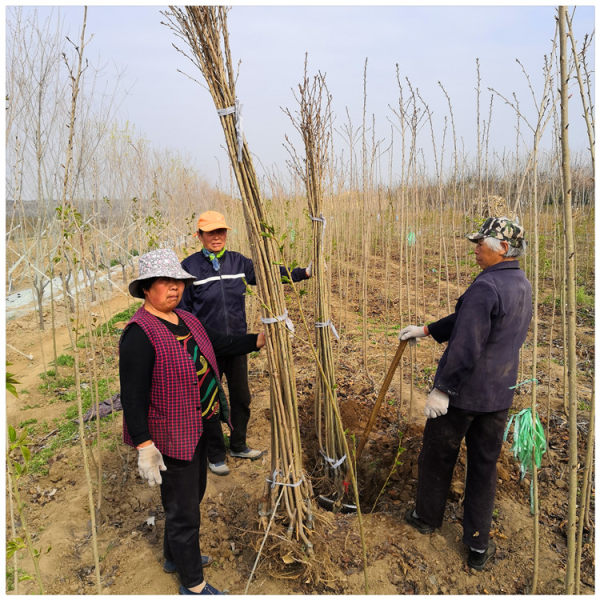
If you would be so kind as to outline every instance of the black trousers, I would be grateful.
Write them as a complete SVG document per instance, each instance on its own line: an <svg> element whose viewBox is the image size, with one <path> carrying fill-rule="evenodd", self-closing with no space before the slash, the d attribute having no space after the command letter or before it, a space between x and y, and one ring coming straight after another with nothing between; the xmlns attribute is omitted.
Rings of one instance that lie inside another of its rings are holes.
<svg viewBox="0 0 600 600"><path fill-rule="evenodd" d="M218 365L221 376L226 376L229 394L230 416L232 427L230 438L230 449L234 451L243 451L246 447L247 428L250 417L250 403L251 399L248 380L247 355L236 356L218 359ZM214 429L208 437L208 459L211 463L224 462L226 451L222 433Z"/></svg>
<svg viewBox="0 0 600 600"><path fill-rule="evenodd" d="M435 527L441 526L454 467L458 456L462 439L465 438L467 450L467 468L464 505L463 530L463 542L474 549L485 550L488 544L495 497L497 477L496 464L501 450L508 409L489 413L470 412L450 406L447 414L427 421L424 432L422 449L418 459L419 469L417 491L416 512L423 521Z"/></svg>
<svg viewBox="0 0 600 600"><path fill-rule="evenodd" d="M165 515L164 547L164 558L174 563L182 585L188 588L194 587L204 581L199 541L200 511L199 505L205 493L207 476L207 436L202 434L191 461L178 460L164 455L163 457L167 470L162 472L161 497ZM205 432L210 429L204 422ZM210 423L214 422L218 425L218 419L213 419Z"/></svg>

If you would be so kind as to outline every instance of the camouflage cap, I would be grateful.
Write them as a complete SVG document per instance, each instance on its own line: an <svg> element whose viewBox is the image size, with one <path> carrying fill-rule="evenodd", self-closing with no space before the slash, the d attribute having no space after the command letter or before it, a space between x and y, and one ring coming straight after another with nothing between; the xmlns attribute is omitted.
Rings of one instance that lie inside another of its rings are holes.
<svg viewBox="0 0 600 600"><path fill-rule="evenodd" d="M475 242L486 237L490 237L507 242L512 246L516 248L522 247L524 240L524 228L505 217L491 217L485 220L485 221L477 232L469 234L466 236L470 241Z"/></svg>

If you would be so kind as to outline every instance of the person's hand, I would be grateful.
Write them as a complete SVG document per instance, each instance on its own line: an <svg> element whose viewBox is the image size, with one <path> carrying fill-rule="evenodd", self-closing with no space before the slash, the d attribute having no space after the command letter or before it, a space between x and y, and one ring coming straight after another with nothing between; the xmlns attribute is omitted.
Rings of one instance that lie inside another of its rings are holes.
<svg viewBox="0 0 600 600"><path fill-rule="evenodd" d="M312 276L312 262L311 260L305 270L307 278L311 278Z"/></svg>
<svg viewBox="0 0 600 600"><path fill-rule="evenodd" d="M409 325L401 330L398 335L399 340L402 341L408 340L412 345L416 344L417 338L424 337L428 334L426 331L425 326L419 326Z"/></svg>
<svg viewBox="0 0 600 600"><path fill-rule="evenodd" d="M449 402L449 398L447 394L435 388L428 394L424 410L425 416L429 419L436 418L439 416L447 414Z"/></svg>
<svg viewBox="0 0 600 600"><path fill-rule="evenodd" d="M266 342L266 338L264 332L260 332L257 337L256 345L257 349L261 349L265 344Z"/></svg>
<svg viewBox="0 0 600 600"><path fill-rule="evenodd" d="M138 467L139 473L142 478L147 480L150 486L154 486L156 484L160 485L163 482L159 471L165 471L167 469L164 463L162 455L158 448L152 442L150 445L142 447L138 447Z"/></svg>

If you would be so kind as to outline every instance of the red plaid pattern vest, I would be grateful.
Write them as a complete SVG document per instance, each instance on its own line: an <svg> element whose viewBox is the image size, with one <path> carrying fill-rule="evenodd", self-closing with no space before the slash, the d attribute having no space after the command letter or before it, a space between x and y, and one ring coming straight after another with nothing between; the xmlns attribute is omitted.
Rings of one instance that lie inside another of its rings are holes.
<svg viewBox="0 0 600 600"><path fill-rule="evenodd" d="M195 365L189 354L164 324L156 317L141 307L133 316L128 324L135 323L142 328L155 350L155 361L152 375L151 396L148 417L148 424L152 441L162 453L172 458L190 461L203 431L200 388ZM176 308L175 311L188 327L197 344L199 349L212 368L218 384L223 417L227 416L227 403L220 385L220 378L216 359L212 345L200 321L190 313ZM133 446L125 421L123 419L123 438L125 443Z"/></svg>

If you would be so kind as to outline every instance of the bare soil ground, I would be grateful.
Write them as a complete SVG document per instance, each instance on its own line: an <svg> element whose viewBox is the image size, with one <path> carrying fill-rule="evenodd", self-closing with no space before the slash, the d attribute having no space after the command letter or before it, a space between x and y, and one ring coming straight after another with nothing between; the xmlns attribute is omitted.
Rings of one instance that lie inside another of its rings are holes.
<svg viewBox="0 0 600 600"><path fill-rule="evenodd" d="M421 415L429 380L441 350L430 340L421 342L411 358L407 356L394 379L358 468L368 561L367 568L369 594L521 594L530 592L533 564L533 522L529 510L529 481L521 481L519 469L506 442L499 462L497 499L492 534L498 546L497 556L483 573L470 570L465 563L466 551L461 541L462 498L465 462L463 447L456 469L443 527L431 535L421 535L404 522L404 513L414 498L417 473L417 460L425 418ZM104 427L100 453L94 446L95 461L102 460L102 499L97 518L102 585L104 594L177 594L177 578L162 571L162 536L164 521L158 490L143 483L137 474L135 451L120 443L121 416ZM249 361L253 399L249 444L268 451L262 459L253 462L229 458L231 474L225 478L209 474L208 489L202 505L201 548L215 559L206 572L207 581L234 594L244 593L264 533L258 526L257 507L269 472L270 408L266 357L260 354ZM25 477L20 483L35 547L44 550L40 562L46 594L96 594L87 489L78 442L65 445L51 460L48 474ZM262 555L248 589L248 594L364 594L365 578L357 516L324 511L315 505L317 527L314 533L315 557L301 562L268 551ZM538 399L544 423L549 422L549 447L540 469L541 528L538 594L564 594L566 551L568 428L562 405L563 367L551 360L541 367ZM334 311L345 328L338 348L338 395L345 428L360 437L397 344L395 334L386 338L380 327L368 336L369 378L363 373L357 299L334 293ZM46 365L53 354L49 331L39 336L35 318L23 318L7 322L7 342L34 357L32 361L9 349L6 355L19 382L20 398L7 397L7 420L15 426L33 419L49 422L64 415L65 403L38 388L44 367L39 345L42 340ZM315 369L300 341L295 342L299 402L306 467L309 473L316 465L311 390ZM590 528L586 527L582 569L582 593L595 594L593 509ZM580 361L593 361L593 325L582 323ZM125 308L129 300L121 295L105 305L103 319ZM589 401L593 384L591 370L579 380L581 401ZM63 326L57 336L60 355L68 346L68 333ZM587 413L582 412L580 424L582 457L587 429ZM37 593L32 581L19 582L19 593ZM516 396L515 408L527 406L530 396L524 392ZM540 315L541 334L549 335L549 315ZM378 306L377 290L382 281L372 281L373 305ZM31 564L24 558L19 567L32 574ZM400 464L392 468L401 445ZM553 345L560 343L554 326ZM11 533L7 510L7 537ZM43 446L47 441L32 440Z"/></svg>

